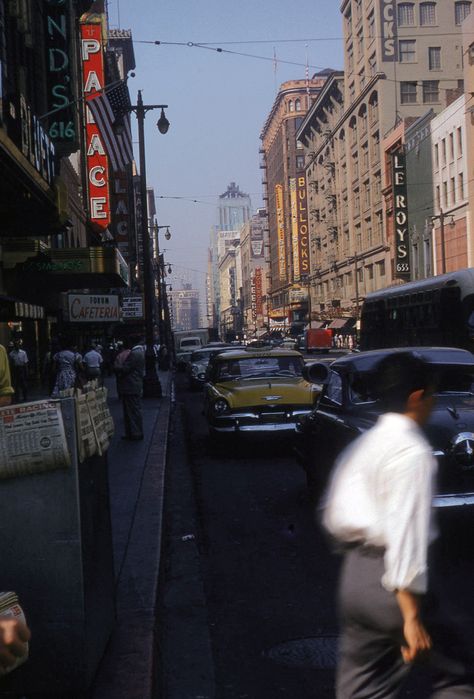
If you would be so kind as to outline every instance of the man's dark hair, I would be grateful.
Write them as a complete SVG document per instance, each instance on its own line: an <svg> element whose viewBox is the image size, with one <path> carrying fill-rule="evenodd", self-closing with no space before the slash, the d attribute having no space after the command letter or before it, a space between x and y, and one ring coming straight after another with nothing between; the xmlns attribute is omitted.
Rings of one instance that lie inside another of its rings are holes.
<svg viewBox="0 0 474 699"><path fill-rule="evenodd" d="M435 383L435 375L434 368L424 360L415 352L396 352L383 358L376 367L372 377L373 383L373 393L379 400L385 411L398 412L405 412L409 395L418 390L434 389Z"/></svg>

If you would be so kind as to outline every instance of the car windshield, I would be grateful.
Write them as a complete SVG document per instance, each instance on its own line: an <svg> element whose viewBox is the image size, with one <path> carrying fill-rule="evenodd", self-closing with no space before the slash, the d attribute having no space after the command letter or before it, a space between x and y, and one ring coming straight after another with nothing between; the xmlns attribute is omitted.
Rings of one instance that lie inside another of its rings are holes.
<svg viewBox="0 0 474 699"><path fill-rule="evenodd" d="M206 351L196 351L192 353L191 358L191 362L196 363L200 363L209 360L210 357L215 353L215 349L210 349Z"/></svg>
<svg viewBox="0 0 474 699"><path fill-rule="evenodd" d="M276 357L266 356L268 357L255 357L231 359L219 362L216 368L216 380L220 381L242 379L277 377L301 377L304 364L302 358L290 356Z"/></svg>
<svg viewBox="0 0 474 699"><path fill-rule="evenodd" d="M181 340L180 347L183 348L195 347L200 345L200 341L199 340L194 338L189 338L191 339L187 339Z"/></svg>
<svg viewBox="0 0 474 699"><path fill-rule="evenodd" d="M436 383L437 387L435 393L440 399L451 396L458 395L474 395L474 374L467 371L463 371L455 367L440 367L437 371ZM368 374L349 377L349 391L350 399L354 404L373 403L377 402L376 391L376 385L373 381L371 376Z"/></svg>

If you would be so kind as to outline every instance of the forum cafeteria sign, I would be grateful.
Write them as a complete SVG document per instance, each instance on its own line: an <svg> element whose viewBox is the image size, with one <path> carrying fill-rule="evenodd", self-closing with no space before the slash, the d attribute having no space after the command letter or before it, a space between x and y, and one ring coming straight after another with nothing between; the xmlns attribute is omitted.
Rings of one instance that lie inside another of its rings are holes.
<svg viewBox="0 0 474 699"><path fill-rule="evenodd" d="M88 294L68 294L68 301L69 321L74 323L78 322L82 323L99 322L118 322L120 319L120 314L119 299L118 295Z"/></svg>

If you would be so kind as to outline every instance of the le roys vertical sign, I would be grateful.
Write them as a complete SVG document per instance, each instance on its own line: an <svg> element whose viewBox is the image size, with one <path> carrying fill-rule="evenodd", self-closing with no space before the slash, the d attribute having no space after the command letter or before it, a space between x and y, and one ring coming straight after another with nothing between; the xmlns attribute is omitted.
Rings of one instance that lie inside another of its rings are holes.
<svg viewBox="0 0 474 699"><path fill-rule="evenodd" d="M395 230L395 276L399 278L410 279L410 273L409 235L408 224L406 173L406 163L404 151L400 150L392 154L392 159L393 167L392 171L393 193L393 203Z"/></svg>

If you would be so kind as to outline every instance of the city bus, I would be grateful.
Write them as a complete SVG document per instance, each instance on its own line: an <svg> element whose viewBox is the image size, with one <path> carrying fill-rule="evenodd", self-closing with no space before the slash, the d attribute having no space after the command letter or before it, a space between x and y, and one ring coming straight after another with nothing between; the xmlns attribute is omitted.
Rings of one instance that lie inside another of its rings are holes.
<svg viewBox="0 0 474 699"><path fill-rule="evenodd" d="M363 304L361 314L360 349L365 350L391 347L414 346L448 346L464 348L474 352L474 267L442 275L387 288L368 294Z"/></svg>

